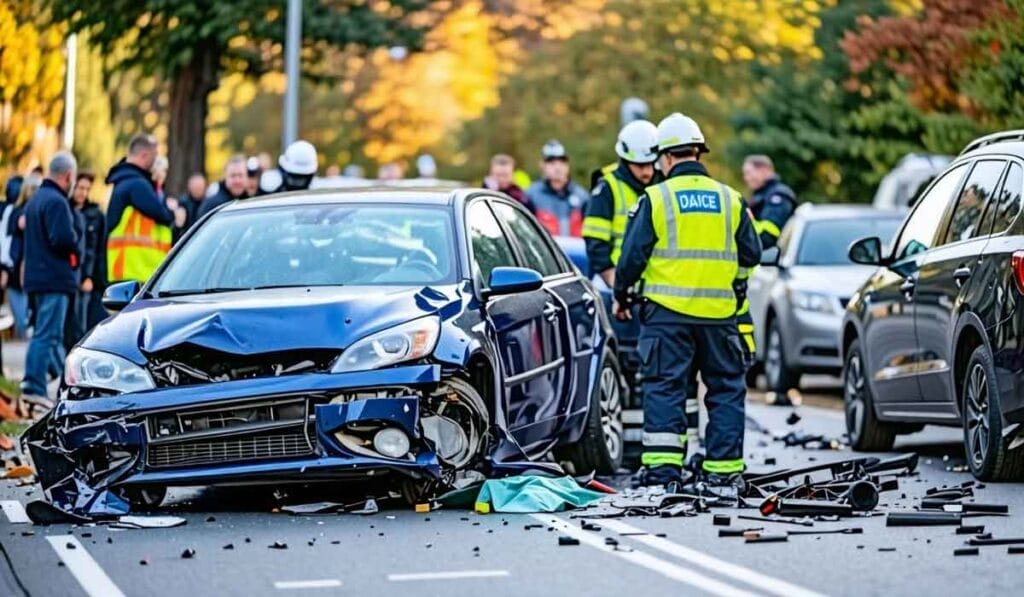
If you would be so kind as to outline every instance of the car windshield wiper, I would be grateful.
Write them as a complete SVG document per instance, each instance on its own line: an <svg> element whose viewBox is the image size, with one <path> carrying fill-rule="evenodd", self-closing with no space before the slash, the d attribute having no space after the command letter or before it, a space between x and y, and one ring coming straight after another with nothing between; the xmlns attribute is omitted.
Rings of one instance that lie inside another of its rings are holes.
<svg viewBox="0 0 1024 597"><path fill-rule="evenodd" d="M250 290L250 288L240 287L211 287L213 288L191 289L176 289L163 291L159 291L154 295L158 298L192 295L222 293L240 291Z"/></svg>

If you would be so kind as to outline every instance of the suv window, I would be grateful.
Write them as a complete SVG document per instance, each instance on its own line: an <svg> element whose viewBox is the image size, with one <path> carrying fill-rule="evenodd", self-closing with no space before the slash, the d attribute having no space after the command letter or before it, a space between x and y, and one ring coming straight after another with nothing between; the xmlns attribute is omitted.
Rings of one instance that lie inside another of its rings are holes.
<svg viewBox="0 0 1024 597"><path fill-rule="evenodd" d="M901 260L931 248L946 208L959 185L967 164L960 164L946 171L918 202L900 234L894 255L897 261Z"/></svg>
<svg viewBox="0 0 1024 597"><path fill-rule="evenodd" d="M473 253L474 264L478 268L484 285L489 282L491 272L495 267L504 266L516 266L514 255L513 251L498 222L484 201L477 201L469 206L467 213L467 220Z"/></svg>
<svg viewBox="0 0 1024 597"><path fill-rule="evenodd" d="M982 214L990 198L994 196L1001 175L1006 164L1005 160L984 160L976 163L969 176L960 194L949 225L944 244L948 244L988 235L988 231L981 226Z"/></svg>
<svg viewBox="0 0 1024 597"><path fill-rule="evenodd" d="M1018 164L1011 161L1009 169L997 198L990 204L981 226L982 230L990 230L990 234L1000 234L1004 232L1010 227L1020 211L1022 206L1022 186L1024 186L1024 169Z"/></svg>
<svg viewBox="0 0 1024 597"><path fill-rule="evenodd" d="M497 214L508 226L511 234L522 250L526 266L535 270L545 277L558 274L564 272L558 260L536 226L519 210L509 205L500 203L493 204Z"/></svg>

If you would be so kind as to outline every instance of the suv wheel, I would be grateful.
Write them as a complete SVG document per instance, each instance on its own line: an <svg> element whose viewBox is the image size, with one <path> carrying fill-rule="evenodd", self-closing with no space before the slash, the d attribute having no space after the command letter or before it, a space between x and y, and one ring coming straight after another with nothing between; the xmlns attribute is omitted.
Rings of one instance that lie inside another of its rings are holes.
<svg viewBox="0 0 1024 597"><path fill-rule="evenodd" d="M897 432L897 426L878 420L875 412L874 401L868 382L859 340L854 340L847 351L843 374L844 386L844 405L847 430L852 448L858 451L891 451Z"/></svg>
<svg viewBox="0 0 1024 597"><path fill-rule="evenodd" d="M965 453L972 472L977 478L984 480L1010 480L1024 477L1024 450L1009 451L1002 435L1002 423L999 388L992 357L987 348L983 345L975 349L968 363L961 391L961 399L964 434Z"/></svg>
<svg viewBox="0 0 1024 597"><path fill-rule="evenodd" d="M766 377L767 389L782 394L792 388L798 388L801 375L799 371L788 366L786 362L782 332L777 319L773 318L769 325L765 354L764 371Z"/></svg>
<svg viewBox="0 0 1024 597"><path fill-rule="evenodd" d="M559 459L571 462L577 475L588 474L594 471L600 474L614 474L623 462L624 443L622 415L624 386L617 359L610 351L606 350L604 356L598 380L598 386L593 393L584 432L577 443L562 449L555 454Z"/></svg>

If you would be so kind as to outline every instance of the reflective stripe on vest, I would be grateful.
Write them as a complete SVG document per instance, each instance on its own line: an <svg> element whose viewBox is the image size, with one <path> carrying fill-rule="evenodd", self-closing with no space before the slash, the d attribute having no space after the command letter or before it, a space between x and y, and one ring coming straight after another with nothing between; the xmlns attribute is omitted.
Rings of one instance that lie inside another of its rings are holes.
<svg viewBox="0 0 1024 597"><path fill-rule="evenodd" d="M643 277L643 293L645 297L677 313L709 319L728 319L737 312L736 295L732 285L740 273L734 238L741 218L742 202L739 195L727 186L703 176L679 176L648 188L646 192L651 201L652 221L657 240Z"/></svg>
<svg viewBox="0 0 1024 597"><path fill-rule="evenodd" d="M133 280L144 282L152 275L171 249L172 239L172 230L169 226L161 225L129 205L124 211L118 224L110 233L107 243L108 277L110 281Z"/></svg>
<svg viewBox="0 0 1024 597"><path fill-rule="evenodd" d="M613 198L613 216L611 224L611 235L612 249L610 257L613 264L617 264L621 253L621 249L628 220L628 213L636 203L639 196L629 185L625 184L614 173L617 168L617 164L612 164L602 168L602 177L611 190Z"/></svg>

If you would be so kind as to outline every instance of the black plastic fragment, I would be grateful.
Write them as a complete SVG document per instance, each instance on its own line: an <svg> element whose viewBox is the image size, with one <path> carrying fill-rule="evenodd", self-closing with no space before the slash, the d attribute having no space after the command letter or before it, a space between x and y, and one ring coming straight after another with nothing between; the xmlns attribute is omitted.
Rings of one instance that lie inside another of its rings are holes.
<svg viewBox="0 0 1024 597"><path fill-rule="evenodd" d="M231 543L230 543L223 546L222 549L227 550L232 550L234 549L234 545Z"/></svg>
<svg viewBox="0 0 1024 597"><path fill-rule="evenodd" d="M750 528L730 528L725 528L719 529L718 536L720 537L742 537L749 533L754 533L762 531L764 529L760 527Z"/></svg>
<svg viewBox="0 0 1024 597"><path fill-rule="evenodd" d="M1024 545L1024 538L981 538L981 536L968 540L968 544L974 546L1012 545Z"/></svg>
<svg viewBox="0 0 1024 597"><path fill-rule="evenodd" d="M756 532L754 533L748 533L745 537L745 543L751 544L752 543L763 543L786 542L788 541L788 535L785 533L778 533L774 534L770 533L765 534Z"/></svg>
<svg viewBox="0 0 1024 597"><path fill-rule="evenodd" d="M976 546L972 548L958 548L954 550L954 556L975 556L979 555L979 550Z"/></svg>
<svg viewBox="0 0 1024 597"><path fill-rule="evenodd" d="M558 546L575 546L580 544L580 540L570 536L559 536L558 541Z"/></svg>
<svg viewBox="0 0 1024 597"><path fill-rule="evenodd" d="M975 535L979 534L984 533L985 529L984 525L974 525L970 526L962 526L956 529L956 534L961 535Z"/></svg>
<svg viewBox="0 0 1024 597"><path fill-rule="evenodd" d="M729 526L731 523L731 519L728 515L718 514L713 515L713 526Z"/></svg>
<svg viewBox="0 0 1024 597"><path fill-rule="evenodd" d="M288 549L288 547L287 543L279 541L275 541L274 543L268 546L268 548L273 549L277 549L281 550Z"/></svg>
<svg viewBox="0 0 1024 597"><path fill-rule="evenodd" d="M1024 554L1024 546L1011 546L1007 548L1007 553L1013 555L1017 555Z"/></svg>
<svg viewBox="0 0 1024 597"><path fill-rule="evenodd" d="M183 559L192 559L196 555L196 551L191 548L187 548L183 550L180 557Z"/></svg>
<svg viewBox="0 0 1024 597"><path fill-rule="evenodd" d="M886 526L892 527L907 526L960 526L962 519L960 513L940 512L889 512L886 518Z"/></svg>

